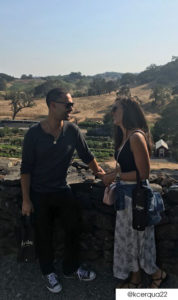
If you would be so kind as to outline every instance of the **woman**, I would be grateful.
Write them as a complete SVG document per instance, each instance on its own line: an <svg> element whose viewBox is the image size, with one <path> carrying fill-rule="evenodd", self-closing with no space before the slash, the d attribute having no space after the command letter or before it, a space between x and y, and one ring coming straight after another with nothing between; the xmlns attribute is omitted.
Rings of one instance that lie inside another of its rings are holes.
<svg viewBox="0 0 178 300"><path fill-rule="evenodd" d="M151 142L148 127L143 113L138 103L133 98L117 98L112 108L113 121L115 126L115 158L118 159L119 167L112 172L105 175L99 175L105 185L111 184L118 175L119 175L123 188L132 191L136 183L136 169L139 171L140 177L144 182L145 184L149 184L145 180L149 178L150 164ZM127 288L140 288L142 280L141 275L141 268L148 274L152 276L152 280L150 288L159 288L163 282L167 278L167 274L156 266L156 254L154 234L154 226L149 226L143 231L137 231L132 228L132 192L129 196L125 194L125 210L117 210L115 234L113 272L115 277L126 283L121 286ZM119 157L118 154L119 149L120 150Z"/></svg>

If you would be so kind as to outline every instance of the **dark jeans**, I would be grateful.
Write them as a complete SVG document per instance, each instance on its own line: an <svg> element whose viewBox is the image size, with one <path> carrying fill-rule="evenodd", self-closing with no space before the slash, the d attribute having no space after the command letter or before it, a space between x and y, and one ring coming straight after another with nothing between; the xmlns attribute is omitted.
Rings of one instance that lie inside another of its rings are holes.
<svg viewBox="0 0 178 300"><path fill-rule="evenodd" d="M77 201L74 197L70 189L61 189L61 192L49 193L40 193L32 191L31 194L31 201L33 202L34 208L35 229L36 237L37 253L41 270L44 275L54 272L54 268L53 264L54 256L52 244L53 244L53 222L56 217L60 218L60 222L65 232L65 247L63 265L63 272L67 275L74 272L79 266L79 239L81 227L81 211L80 206Z"/></svg>

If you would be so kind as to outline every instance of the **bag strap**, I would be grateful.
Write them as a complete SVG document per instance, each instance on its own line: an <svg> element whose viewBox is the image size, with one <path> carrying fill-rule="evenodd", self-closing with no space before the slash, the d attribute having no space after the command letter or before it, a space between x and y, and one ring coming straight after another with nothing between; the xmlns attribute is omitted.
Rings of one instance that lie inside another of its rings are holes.
<svg viewBox="0 0 178 300"><path fill-rule="evenodd" d="M140 187L142 186L142 182L140 176L139 171L136 166L136 172L137 186L141 186ZM141 130L136 130L132 132L130 136L134 133L137 132L141 133L145 138L146 141L146 136L144 132Z"/></svg>
<svg viewBox="0 0 178 300"><path fill-rule="evenodd" d="M136 167L136 175L137 183L137 187L142 186L142 183L138 169Z"/></svg>

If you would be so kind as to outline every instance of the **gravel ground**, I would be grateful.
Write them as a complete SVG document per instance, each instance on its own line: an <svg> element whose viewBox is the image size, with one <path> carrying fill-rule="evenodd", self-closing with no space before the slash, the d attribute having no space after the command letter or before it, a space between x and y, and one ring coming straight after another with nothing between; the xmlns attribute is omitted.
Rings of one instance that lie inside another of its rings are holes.
<svg viewBox="0 0 178 300"><path fill-rule="evenodd" d="M63 289L60 293L55 295L49 292L44 285L44 281L43 281L39 267L37 263L33 264L25 264L16 262L16 257L11 255L11 256L0 257L0 300L31 299L37 299L46 300L50 299L73 300L89 300L93 299L100 300L100 299L104 300L108 299L110 300L115 299L115 286L117 281L113 277L111 268L109 267L102 268L98 266L95 270L97 272L97 276L95 280L91 282L82 282L76 279L64 279L61 268L60 263L56 265Z"/></svg>
<svg viewBox="0 0 178 300"><path fill-rule="evenodd" d="M97 273L97 277L94 281L90 282L81 282L76 279L64 279L62 272L60 263L56 264L57 269L60 277L63 288L61 292L55 295L51 293L45 288L44 284L39 268L38 263L32 264L20 264L16 262L16 257L12 255L0 257L0 300L15 300L28 299L35 300L33 299L50 300L56 299L67 300L115 300L115 287L117 283L117 280L113 278L112 271L111 267L101 264L95 265L95 270ZM178 278L174 275L169 275L168 281L164 284L163 288L178 288Z"/></svg>

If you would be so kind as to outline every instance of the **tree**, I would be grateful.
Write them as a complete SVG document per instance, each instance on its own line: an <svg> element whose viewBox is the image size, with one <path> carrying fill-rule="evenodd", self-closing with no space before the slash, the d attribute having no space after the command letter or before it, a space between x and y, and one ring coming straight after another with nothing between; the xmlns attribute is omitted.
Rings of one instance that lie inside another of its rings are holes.
<svg viewBox="0 0 178 300"><path fill-rule="evenodd" d="M6 90L6 80L0 77L0 91L2 91Z"/></svg>
<svg viewBox="0 0 178 300"><path fill-rule="evenodd" d="M95 78L90 84L90 86L88 90L88 95L100 95L106 93L106 81L102 78Z"/></svg>
<svg viewBox="0 0 178 300"><path fill-rule="evenodd" d="M116 90L117 88L117 82L113 80L110 80L105 83L106 92L110 94L111 92Z"/></svg>
<svg viewBox="0 0 178 300"><path fill-rule="evenodd" d="M7 81L5 82L10 82L14 80L15 80L15 78L9 75L2 73L0 73L0 78L4 78L3 79Z"/></svg>
<svg viewBox="0 0 178 300"><path fill-rule="evenodd" d="M21 79L33 79L33 78L32 74L26 75L27 74L22 74L21 77Z"/></svg>
<svg viewBox="0 0 178 300"><path fill-rule="evenodd" d="M131 95L130 88L126 85L125 85L121 87L116 94L117 96L118 97L122 97L120 98L125 97L123 98L127 97L131 97Z"/></svg>
<svg viewBox="0 0 178 300"><path fill-rule="evenodd" d="M150 99L153 99L153 104L159 106L161 106L167 104L169 102L170 102L171 97L171 93L169 89L168 88L164 88L160 86L157 86L152 89L152 93L150 95Z"/></svg>
<svg viewBox="0 0 178 300"><path fill-rule="evenodd" d="M174 61L178 60L178 56L172 56L172 61Z"/></svg>
<svg viewBox="0 0 178 300"><path fill-rule="evenodd" d="M178 94L178 85L177 85L173 87L172 90L172 95L174 95Z"/></svg>
<svg viewBox="0 0 178 300"><path fill-rule="evenodd" d="M157 140L161 138L169 140L171 143L175 145L176 144L176 140L178 129L178 117L177 119L178 113L178 97L175 97L164 109L161 114L161 118L157 121L153 129L153 136L155 140Z"/></svg>
<svg viewBox="0 0 178 300"><path fill-rule="evenodd" d="M153 64L149 65L146 69L147 71L156 69L157 67L157 65L156 64Z"/></svg>
<svg viewBox="0 0 178 300"><path fill-rule="evenodd" d="M64 80L68 82L68 81L71 82L78 80L83 78L85 76L82 76L81 72L71 72L70 74L66 75L63 76Z"/></svg>
<svg viewBox="0 0 178 300"><path fill-rule="evenodd" d="M60 87L70 92L72 89L72 84L68 82L66 82L60 79L50 79L39 85L34 88L34 93L33 91L34 97L45 97L47 95L48 91L54 88L56 88Z"/></svg>
<svg viewBox="0 0 178 300"><path fill-rule="evenodd" d="M120 81L121 85L134 84L136 81L137 75L136 75L132 73L124 73L126 74L122 74L124 75L122 76Z"/></svg>
<svg viewBox="0 0 178 300"><path fill-rule="evenodd" d="M8 94L10 95L6 95L6 99L7 98L11 100L10 106L11 104L11 109L13 113L12 114L12 119L14 120L18 112L22 110L23 108L32 107L35 105L31 94L23 92L15 92L13 93Z"/></svg>

